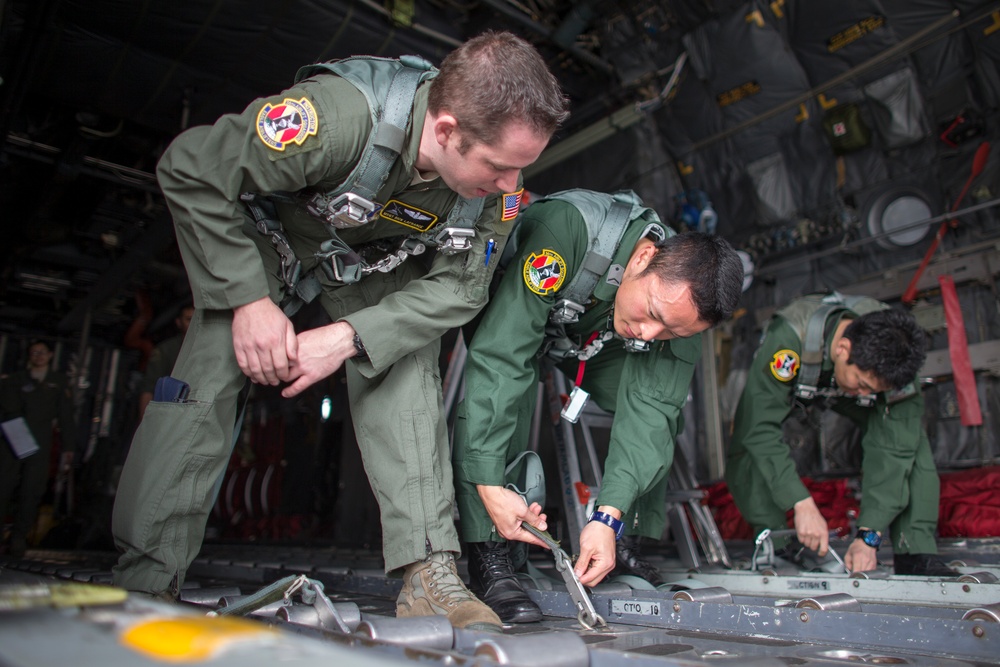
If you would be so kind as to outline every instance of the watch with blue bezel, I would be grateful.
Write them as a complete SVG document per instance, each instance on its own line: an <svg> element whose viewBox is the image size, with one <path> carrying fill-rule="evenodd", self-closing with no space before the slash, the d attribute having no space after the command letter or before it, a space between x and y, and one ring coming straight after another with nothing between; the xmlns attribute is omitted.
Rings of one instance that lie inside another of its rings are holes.
<svg viewBox="0 0 1000 667"><path fill-rule="evenodd" d="M617 542L624 535L625 526L624 522L604 512L598 511L594 511L591 515L589 521L593 522L595 521L606 525L612 528L615 532L615 538Z"/></svg>
<svg viewBox="0 0 1000 667"><path fill-rule="evenodd" d="M868 529L859 529L857 532L855 537L862 540L867 545L876 549L877 550L881 544L882 540L881 536L876 531Z"/></svg>

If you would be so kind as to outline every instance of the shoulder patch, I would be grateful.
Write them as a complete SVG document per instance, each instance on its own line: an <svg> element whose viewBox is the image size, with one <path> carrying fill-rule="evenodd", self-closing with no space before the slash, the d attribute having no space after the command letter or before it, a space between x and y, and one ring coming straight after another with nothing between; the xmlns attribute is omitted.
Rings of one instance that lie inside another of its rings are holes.
<svg viewBox="0 0 1000 667"><path fill-rule="evenodd" d="M772 375L778 380L782 382L789 382L796 376L800 366L800 360L798 355L795 351L788 349L782 349L775 353L769 366Z"/></svg>
<svg viewBox="0 0 1000 667"><path fill-rule="evenodd" d="M517 217L522 199L523 189L513 193L504 193L502 196L502 210L501 221L510 221Z"/></svg>
<svg viewBox="0 0 1000 667"><path fill-rule="evenodd" d="M438 221L438 217L431 212L420 209L395 199L391 199L379 210L379 216L396 223L422 232L428 230Z"/></svg>
<svg viewBox="0 0 1000 667"><path fill-rule="evenodd" d="M298 100L286 98L279 104L265 104L258 113L256 127L257 133L263 144L276 151L284 151L289 144L302 145L307 138L317 134L318 125L317 113L309 100L304 97Z"/></svg>
<svg viewBox="0 0 1000 667"><path fill-rule="evenodd" d="M539 253L531 253L524 262L523 275L525 285L533 292L543 296L551 294L558 290L564 282L566 271L566 263L558 253L548 249L544 249Z"/></svg>

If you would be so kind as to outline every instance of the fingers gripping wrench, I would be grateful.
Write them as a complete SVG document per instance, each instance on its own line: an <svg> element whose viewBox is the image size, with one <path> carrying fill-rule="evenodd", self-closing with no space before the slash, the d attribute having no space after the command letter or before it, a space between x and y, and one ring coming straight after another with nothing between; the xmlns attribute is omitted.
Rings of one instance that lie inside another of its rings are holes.
<svg viewBox="0 0 1000 667"><path fill-rule="evenodd" d="M530 524L522 522L521 527L545 543L551 550L554 556L556 568L562 577L570 595L578 611L577 621L588 630L598 626L607 627L607 623L596 611L585 588L574 571L572 561L556 540L547 531L542 531Z"/></svg>

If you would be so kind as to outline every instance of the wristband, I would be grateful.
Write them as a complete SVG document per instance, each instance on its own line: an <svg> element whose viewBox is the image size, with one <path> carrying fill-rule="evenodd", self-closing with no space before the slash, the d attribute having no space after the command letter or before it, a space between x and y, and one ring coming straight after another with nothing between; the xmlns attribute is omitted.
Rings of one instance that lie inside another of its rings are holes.
<svg viewBox="0 0 1000 667"><path fill-rule="evenodd" d="M856 534L855 537L862 540L867 545L876 549L877 550L881 544L882 538L876 531L867 529L859 529Z"/></svg>
<svg viewBox="0 0 1000 667"><path fill-rule="evenodd" d="M616 542L624 535L625 523L604 512L598 511L594 511L589 520L591 522L598 522L608 526L614 530Z"/></svg>
<svg viewBox="0 0 1000 667"><path fill-rule="evenodd" d="M356 332L353 337L353 344L357 354L357 357L364 358L368 357L367 351L358 334Z"/></svg>

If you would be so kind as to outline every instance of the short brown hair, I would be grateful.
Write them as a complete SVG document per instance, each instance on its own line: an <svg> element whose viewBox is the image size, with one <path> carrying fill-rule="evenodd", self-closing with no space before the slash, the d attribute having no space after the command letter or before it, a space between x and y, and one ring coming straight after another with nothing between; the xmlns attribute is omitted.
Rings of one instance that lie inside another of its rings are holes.
<svg viewBox="0 0 1000 667"><path fill-rule="evenodd" d="M464 133L473 140L484 143L496 143L508 123L513 120L525 121L539 135L551 136L569 114L567 110L568 100L538 52L531 44L509 32L489 31L467 41L443 60L438 76L432 82L429 97L429 110L436 115L446 111L455 117Z"/></svg>

